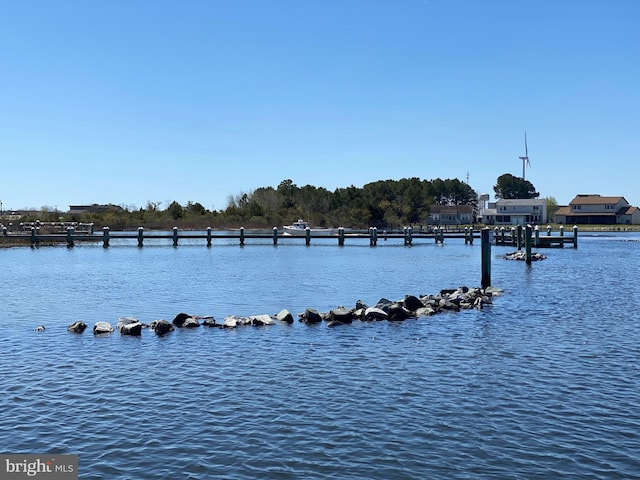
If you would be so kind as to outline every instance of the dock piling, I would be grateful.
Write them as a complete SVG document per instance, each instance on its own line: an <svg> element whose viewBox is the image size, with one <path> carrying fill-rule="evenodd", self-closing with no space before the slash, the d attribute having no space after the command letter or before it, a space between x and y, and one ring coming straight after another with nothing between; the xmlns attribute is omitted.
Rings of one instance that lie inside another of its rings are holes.
<svg viewBox="0 0 640 480"><path fill-rule="evenodd" d="M578 233L578 227L579 226L575 225L573 227L573 247L576 248L577 248L578 244L577 245Z"/></svg>
<svg viewBox="0 0 640 480"><path fill-rule="evenodd" d="M240 245L243 246L244 246L245 236L245 231L244 227L240 227L240 239L239 237Z"/></svg>
<svg viewBox="0 0 640 480"><path fill-rule="evenodd" d="M207 227L207 247L211 247L212 241L212 229L211 227Z"/></svg>
<svg viewBox="0 0 640 480"><path fill-rule="evenodd" d="M490 235L489 228L483 228L481 231L481 284L482 288L488 288L491 284L491 250Z"/></svg>
<svg viewBox="0 0 640 480"><path fill-rule="evenodd" d="M67 230L67 246L69 247L73 247L74 245L73 235L74 233L74 228L72 227L68 227Z"/></svg>
<svg viewBox="0 0 640 480"><path fill-rule="evenodd" d="M109 239L110 229L108 226L104 226L106 227L103 227L103 247L105 248L109 247Z"/></svg>
<svg viewBox="0 0 640 480"><path fill-rule="evenodd" d="M532 252L532 227L528 224L525 228L525 259L527 264L531 264Z"/></svg>
<svg viewBox="0 0 640 480"><path fill-rule="evenodd" d="M274 226L273 229L273 245L277 245L278 241L278 231L277 227Z"/></svg>
<svg viewBox="0 0 640 480"><path fill-rule="evenodd" d="M175 225L173 228L173 246L176 247L178 246L178 229Z"/></svg>
<svg viewBox="0 0 640 480"><path fill-rule="evenodd" d="M142 247L143 245L143 237L144 227L138 227L138 247Z"/></svg>
<svg viewBox="0 0 640 480"><path fill-rule="evenodd" d="M305 242L306 246L308 246L310 245L311 233L310 227L306 227L305 232Z"/></svg>
<svg viewBox="0 0 640 480"><path fill-rule="evenodd" d="M339 227L338 230L338 245L340 246L344 246L344 227Z"/></svg>

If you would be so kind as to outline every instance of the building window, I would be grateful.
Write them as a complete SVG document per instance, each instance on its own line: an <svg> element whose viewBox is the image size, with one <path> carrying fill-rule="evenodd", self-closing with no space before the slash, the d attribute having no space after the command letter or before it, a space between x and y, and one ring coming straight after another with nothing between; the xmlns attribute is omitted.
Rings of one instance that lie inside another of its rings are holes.
<svg viewBox="0 0 640 480"><path fill-rule="evenodd" d="M581 205L572 205L572 210L581 210Z"/></svg>

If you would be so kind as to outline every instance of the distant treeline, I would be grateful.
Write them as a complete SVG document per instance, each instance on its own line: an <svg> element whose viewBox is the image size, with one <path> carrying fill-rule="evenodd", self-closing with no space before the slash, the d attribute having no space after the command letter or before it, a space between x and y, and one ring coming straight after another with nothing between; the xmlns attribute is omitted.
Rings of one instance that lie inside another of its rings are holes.
<svg viewBox="0 0 640 480"><path fill-rule="evenodd" d="M62 214L44 209L36 216L43 221L73 221L107 225L114 229L133 228L140 226L147 228L207 228L227 228L243 226L247 228L279 228L301 218L316 226L366 228L370 226L385 228L424 223L432 205L452 205L477 204L478 195L469 185L456 179L423 180L415 177L396 180L383 180L369 183L360 188L354 186L339 188L332 192L324 188L307 185L299 187L291 179L284 180L276 187L261 187L252 192L229 197L226 209L209 211L199 203L189 201L185 206L174 201L164 209L160 209L160 203L148 202L145 208L138 209L115 206L99 212L88 211L75 214Z"/></svg>

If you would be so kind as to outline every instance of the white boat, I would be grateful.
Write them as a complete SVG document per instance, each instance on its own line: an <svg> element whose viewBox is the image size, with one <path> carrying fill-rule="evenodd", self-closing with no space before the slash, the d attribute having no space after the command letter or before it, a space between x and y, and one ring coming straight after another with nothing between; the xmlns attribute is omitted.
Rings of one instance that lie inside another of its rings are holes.
<svg viewBox="0 0 640 480"><path fill-rule="evenodd" d="M329 235L334 233L334 229L330 228L322 228L310 227L309 223L299 218L298 221L294 222L290 225L284 225L283 230L285 235L300 236L305 236L307 230L309 228L311 236L318 235Z"/></svg>

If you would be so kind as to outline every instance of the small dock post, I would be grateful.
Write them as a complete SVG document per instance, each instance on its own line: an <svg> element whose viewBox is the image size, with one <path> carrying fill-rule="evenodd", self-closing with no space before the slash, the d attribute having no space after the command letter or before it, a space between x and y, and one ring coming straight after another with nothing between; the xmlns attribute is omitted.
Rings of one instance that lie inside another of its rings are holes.
<svg viewBox="0 0 640 480"><path fill-rule="evenodd" d="M468 227L465 227L464 230L464 238L465 244L466 246L469 242L469 238Z"/></svg>
<svg viewBox="0 0 640 480"><path fill-rule="evenodd" d="M525 259L527 264L530 265L532 256L532 227L528 224L525 228Z"/></svg>
<svg viewBox="0 0 640 480"><path fill-rule="evenodd" d="M547 225L547 236L551 236L551 232L552 228L550 225Z"/></svg>
<svg viewBox="0 0 640 480"><path fill-rule="evenodd" d="M404 236L404 245L406 246L408 245L412 245L412 227L405 227L403 228Z"/></svg>
<svg viewBox="0 0 640 480"><path fill-rule="evenodd" d="M573 241L573 245L574 249L577 248L578 244L577 242L578 240L578 227L579 226L575 225L573 227L573 236L574 234Z"/></svg>
<svg viewBox="0 0 640 480"><path fill-rule="evenodd" d="M69 247L73 247L74 245L74 241L73 237L74 231L74 227L71 226L67 228L67 246Z"/></svg>
<svg viewBox="0 0 640 480"><path fill-rule="evenodd" d="M310 245L311 233L310 227L307 226L305 230L305 242L306 246L308 246Z"/></svg>
<svg viewBox="0 0 640 480"><path fill-rule="evenodd" d="M35 227L31 227L31 241L32 245L36 243L37 242L36 229Z"/></svg>
<svg viewBox="0 0 640 480"><path fill-rule="evenodd" d="M273 245L277 245L278 241L278 231L277 227L274 226L273 229Z"/></svg>
<svg viewBox="0 0 640 480"><path fill-rule="evenodd" d="M140 226L139 228L138 226L138 247L142 247L143 245L143 237L144 227Z"/></svg>
<svg viewBox="0 0 640 480"><path fill-rule="evenodd" d="M538 246L540 242L539 239L540 237L539 226L536 225L534 228L534 240L535 240L534 244L536 247Z"/></svg>
<svg viewBox="0 0 640 480"><path fill-rule="evenodd" d="M211 247L212 241L212 229L211 227L207 227L207 247Z"/></svg>
<svg viewBox="0 0 640 480"><path fill-rule="evenodd" d="M344 227L339 227L338 230L338 245L340 246L344 246Z"/></svg>
<svg viewBox="0 0 640 480"><path fill-rule="evenodd" d="M522 225L518 224L516 228L517 244L517 249L518 251L522 250L522 240L523 232Z"/></svg>
<svg viewBox="0 0 640 480"><path fill-rule="evenodd" d="M178 229L175 225L173 228L173 246L176 247L178 246Z"/></svg>
<svg viewBox="0 0 640 480"><path fill-rule="evenodd" d="M481 284L482 288L488 288L491 284L491 250L490 235L489 228L483 228L481 231Z"/></svg>
<svg viewBox="0 0 640 480"><path fill-rule="evenodd" d="M244 227L240 227L240 245L243 246L244 246L245 236Z"/></svg>
<svg viewBox="0 0 640 480"><path fill-rule="evenodd" d="M89 231L90 235L94 235L94 224L92 221L89 225Z"/></svg>
<svg viewBox="0 0 640 480"><path fill-rule="evenodd" d="M559 227L559 234L561 237L564 236L564 227L565 226L561 225Z"/></svg>
<svg viewBox="0 0 640 480"><path fill-rule="evenodd" d="M109 247L109 239L110 229L108 226L104 226L106 227L103 227L103 248L105 248Z"/></svg>
<svg viewBox="0 0 640 480"><path fill-rule="evenodd" d="M373 246L377 246L377 227L373 226L371 230L371 236L370 245Z"/></svg>

